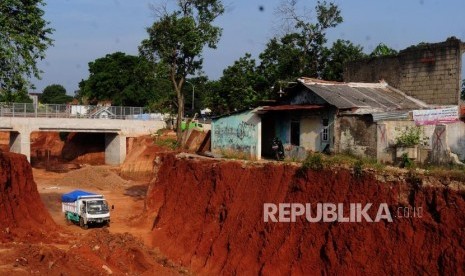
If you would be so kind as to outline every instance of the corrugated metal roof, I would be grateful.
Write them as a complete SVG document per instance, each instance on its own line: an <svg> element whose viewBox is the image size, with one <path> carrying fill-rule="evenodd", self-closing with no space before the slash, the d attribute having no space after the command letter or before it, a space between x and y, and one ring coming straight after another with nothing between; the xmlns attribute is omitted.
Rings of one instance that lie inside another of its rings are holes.
<svg viewBox="0 0 465 276"><path fill-rule="evenodd" d="M402 120L409 119L409 111L408 111L402 110L404 111L394 111L378 113L374 113L372 114L373 118L373 121L378 122L376 121L391 120Z"/></svg>
<svg viewBox="0 0 465 276"><path fill-rule="evenodd" d="M355 108L372 109L377 112L384 111L421 109L427 107L427 104L408 96L395 88L389 86L385 83L350 83L318 82L312 79L298 79L302 84L330 104L335 106L340 109L351 109Z"/></svg>
<svg viewBox="0 0 465 276"><path fill-rule="evenodd" d="M263 111L280 111L299 110L310 110L321 109L325 107L326 106L318 105L279 105L277 106L266 106L261 109Z"/></svg>

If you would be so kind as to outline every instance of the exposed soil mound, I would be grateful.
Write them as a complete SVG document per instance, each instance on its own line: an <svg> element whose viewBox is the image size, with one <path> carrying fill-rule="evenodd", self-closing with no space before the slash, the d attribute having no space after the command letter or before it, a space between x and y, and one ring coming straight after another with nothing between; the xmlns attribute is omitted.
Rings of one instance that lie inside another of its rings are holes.
<svg viewBox="0 0 465 276"><path fill-rule="evenodd" d="M30 241L42 239L45 240L49 232L57 227L45 208L38 193L36 184L33 179L31 168L25 156L13 153L0 152L0 241L13 240L19 238L24 238Z"/></svg>
<svg viewBox="0 0 465 276"><path fill-rule="evenodd" d="M107 275L111 274L118 275L178 275L178 272L184 272L183 268L177 268L163 257L151 252L139 241L129 234L111 234L106 230L99 229L91 232L80 240L72 242L69 248L61 249L51 245L36 244L30 245L6 244L0 252L0 275L27 275L31 274L44 275Z"/></svg>
<svg viewBox="0 0 465 276"><path fill-rule="evenodd" d="M67 173L63 178L55 179L50 180L49 185L62 186L71 186L80 189L90 188L104 190L109 190L122 189L128 186L129 181L123 179L116 173L109 168L111 167L101 166L87 166L80 169L71 171Z"/></svg>
<svg viewBox="0 0 465 276"><path fill-rule="evenodd" d="M82 240L78 244L73 246L70 251L70 255L86 255L88 265L92 267L101 267L105 264L111 269L113 273L126 275L128 274L139 275L145 272L153 271L160 266L160 262L167 266L174 267L174 265L164 260L161 256L157 256L146 248L141 241L136 239L131 234L110 234L106 229L100 229L94 231L89 234Z"/></svg>
<svg viewBox="0 0 465 276"><path fill-rule="evenodd" d="M265 275L356 274L378 275L383 274L465 274L465 196L463 192L432 185L423 186L416 178L388 181L389 177L378 180L374 173L364 172L362 176L354 175L351 170L340 168L329 170L299 172L295 166L281 164L249 165L237 162L223 162L177 159L173 156L165 156L157 176L149 188L147 198L147 211L158 213L153 225L153 243L171 258L177 260L199 273L235 275L260 273ZM263 203L345 203L372 203L374 207L386 202L393 217L393 222L382 221L376 223L362 222L340 223L319 222L311 223L301 217L294 223L265 223L263 219ZM423 208L422 217L396 217L398 207Z"/></svg>
<svg viewBox="0 0 465 276"><path fill-rule="evenodd" d="M48 154L53 157L59 157L61 154L64 144L65 144L64 139L66 137L60 137L60 133L56 132L32 132L30 137L31 141L31 155L40 158L46 158Z"/></svg>

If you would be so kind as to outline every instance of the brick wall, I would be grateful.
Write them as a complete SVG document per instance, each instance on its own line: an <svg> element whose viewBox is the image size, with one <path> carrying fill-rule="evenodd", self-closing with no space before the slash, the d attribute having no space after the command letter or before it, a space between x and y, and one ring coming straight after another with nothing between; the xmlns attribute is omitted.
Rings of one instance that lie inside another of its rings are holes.
<svg viewBox="0 0 465 276"><path fill-rule="evenodd" d="M349 82L377 82L383 78L388 84L401 90L409 95L424 101L429 104L450 105L458 104L459 100L461 83L461 70L462 54L465 50L465 44L453 37L448 39L444 42L431 44L423 44L416 46L412 46L404 50L400 51L398 55L384 57L365 59L349 63L345 66L344 75L344 81Z"/></svg>

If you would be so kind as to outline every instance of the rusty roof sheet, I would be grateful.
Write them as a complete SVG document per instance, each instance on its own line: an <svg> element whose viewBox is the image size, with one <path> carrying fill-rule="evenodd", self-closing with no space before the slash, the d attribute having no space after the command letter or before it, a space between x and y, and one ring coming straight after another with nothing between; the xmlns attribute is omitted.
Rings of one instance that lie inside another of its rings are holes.
<svg viewBox="0 0 465 276"><path fill-rule="evenodd" d="M372 109L377 112L383 111L421 109L429 106L425 103L411 97L383 82L381 83L341 83L316 81L312 79L298 79L302 84L330 104L335 106L340 109L362 108L367 109Z"/></svg>
<svg viewBox="0 0 465 276"><path fill-rule="evenodd" d="M310 110L321 109L325 107L326 106L320 105L280 105L276 106L266 106L261 109L261 110L266 111L280 111L299 110Z"/></svg>

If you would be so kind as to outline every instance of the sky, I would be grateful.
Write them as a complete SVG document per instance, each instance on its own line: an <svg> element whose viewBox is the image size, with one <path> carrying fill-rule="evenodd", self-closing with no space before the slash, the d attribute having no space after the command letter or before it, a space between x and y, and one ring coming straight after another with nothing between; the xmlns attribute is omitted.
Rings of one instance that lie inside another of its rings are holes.
<svg viewBox="0 0 465 276"><path fill-rule="evenodd" d="M55 44L46 51L46 58L38 63L39 67L43 72L41 80L31 80L36 87L34 91L41 92L49 84L62 84L66 89L68 94L74 95L80 81L88 77L88 63L106 55L119 51L137 56L139 43L148 36L145 28L151 26L156 19L151 8L167 0L45 0L45 18L55 30L52 36ZM365 52L369 53L381 42L397 50L423 42L440 42L453 35L465 42L465 0L333 0L341 9L344 22L327 32L328 45L338 39L344 39L363 46ZM221 39L215 50L208 49L204 50L204 62L203 71L212 81L221 77L223 70L246 53L250 53L256 58L264 49L268 41L278 33L280 21L276 9L282 0L236 0L238 1L223 1L227 11L214 22L224 30ZM311 10L317 1L299 0L300 10Z"/></svg>

